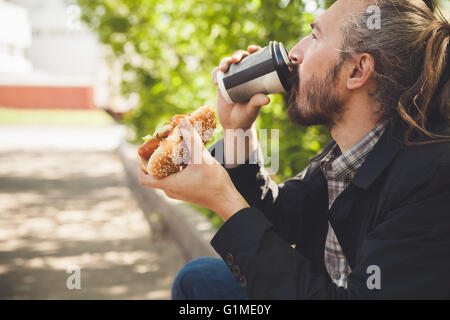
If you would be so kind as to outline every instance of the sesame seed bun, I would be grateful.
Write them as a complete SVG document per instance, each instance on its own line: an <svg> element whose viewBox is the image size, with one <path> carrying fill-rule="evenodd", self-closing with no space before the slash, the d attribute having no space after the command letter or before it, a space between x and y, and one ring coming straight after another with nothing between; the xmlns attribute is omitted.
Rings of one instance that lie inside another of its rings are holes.
<svg viewBox="0 0 450 320"><path fill-rule="evenodd" d="M188 163L189 156L187 153L187 149L183 141L178 124L177 124L168 137L162 141L147 161L138 154L138 163L142 169L156 178L162 178L181 170L181 166ZM189 120L202 139L202 143L206 144L210 140L216 127L215 113L207 104L197 109L184 119Z"/></svg>

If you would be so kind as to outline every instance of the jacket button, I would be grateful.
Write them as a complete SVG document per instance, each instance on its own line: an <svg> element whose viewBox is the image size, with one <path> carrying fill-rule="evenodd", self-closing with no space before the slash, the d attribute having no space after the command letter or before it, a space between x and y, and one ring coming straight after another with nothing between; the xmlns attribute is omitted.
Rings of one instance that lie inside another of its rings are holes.
<svg viewBox="0 0 450 320"><path fill-rule="evenodd" d="M237 278L238 278L240 274L240 269L238 265L233 265L231 269L232 269L232 272L236 279Z"/></svg>
<svg viewBox="0 0 450 320"><path fill-rule="evenodd" d="M225 260L228 266L232 266L234 261L233 255L229 253L226 256Z"/></svg>
<svg viewBox="0 0 450 320"><path fill-rule="evenodd" d="M243 276L240 276L239 281L241 286L244 288L247 286L247 281L245 277L246 276L241 275Z"/></svg>

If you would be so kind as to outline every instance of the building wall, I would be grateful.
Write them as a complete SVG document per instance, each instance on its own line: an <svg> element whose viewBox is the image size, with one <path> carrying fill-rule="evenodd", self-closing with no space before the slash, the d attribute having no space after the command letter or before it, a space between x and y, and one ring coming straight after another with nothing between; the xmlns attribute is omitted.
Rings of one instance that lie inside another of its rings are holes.
<svg viewBox="0 0 450 320"><path fill-rule="evenodd" d="M95 105L93 103L93 87L67 87L27 86L21 85L19 86L0 86L0 103L5 106L13 106L14 108L31 109L41 108L42 109L95 109Z"/></svg>
<svg viewBox="0 0 450 320"><path fill-rule="evenodd" d="M27 12L24 8L14 4L0 0L0 73L28 73L32 71L32 67L31 62L27 59L27 55L31 42L31 27Z"/></svg>
<svg viewBox="0 0 450 320"><path fill-rule="evenodd" d="M80 9L68 0L0 0L0 106L23 108L55 108L64 109L85 108L89 109L95 107L95 90L98 80L99 66L101 65L100 46L95 35L79 22ZM2 52L6 52L18 61L20 57L27 57L27 63L22 65L8 63L2 68ZM6 49L1 46L2 40L9 43ZM10 30L19 30L12 36ZM12 40L15 49L10 51Z"/></svg>
<svg viewBox="0 0 450 320"><path fill-rule="evenodd" d="M79 22L80 9L75 5L71 5L69 1L61 0L10 0L28 9L30 21L32 28L32 45L29 51L29 57L35 69L44 71L51 74L91 77L93 82L95 81L95 76L98 70L100 55L100 47L95 35L88 29Z"/></svg>

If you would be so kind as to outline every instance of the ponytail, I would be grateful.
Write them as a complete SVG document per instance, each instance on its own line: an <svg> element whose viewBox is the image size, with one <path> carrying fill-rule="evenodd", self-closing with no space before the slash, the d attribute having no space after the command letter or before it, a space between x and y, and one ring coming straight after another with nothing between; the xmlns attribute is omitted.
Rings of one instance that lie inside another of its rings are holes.
<svg viewBox="0 0 450 320"><path fill-rule="evenodd" d="M437 1L435 0L423 0L423 1L427 6L430 10L432 12L434 12L437 6Z"/></svg>
<svg viewBox="0 0 450 320"><path fill-rule="evenodd" d="M406 133L405 138L407 144L417 144L410 141L414 131L433 139L440 139L424 142L426 143L433 142L450 141L450 137L434 134L427 129L428 123L442 120L446 122L450 121L450 112L449 108L450 101L449 92L450 88L449 75L450 25L446 20L436 19L423 31L414 44L426 43L424 50L423 63L423 69L417 81L410 87L406 91L399 99L398 109L400 117L409 125Z"/></svg>

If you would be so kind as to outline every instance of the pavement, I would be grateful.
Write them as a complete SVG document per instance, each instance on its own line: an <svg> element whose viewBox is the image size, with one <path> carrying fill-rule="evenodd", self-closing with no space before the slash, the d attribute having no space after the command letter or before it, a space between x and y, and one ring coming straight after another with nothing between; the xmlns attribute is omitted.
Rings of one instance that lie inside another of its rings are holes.
<svg viewBox="0 0 450 320"><path fill-rule="evenodd" d="M186 261L174 242L165 235L156 235L129 189L122 164L115 151L125 132L123 127L116 125L94 127L16 126L0 126L0 299L170 299L170 288L174 277Z"/></svg>

